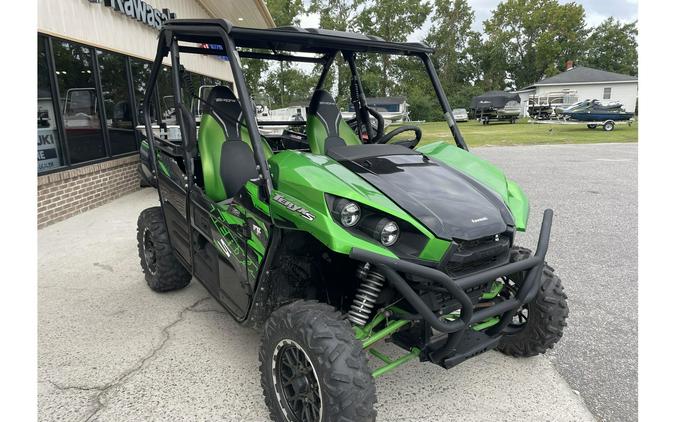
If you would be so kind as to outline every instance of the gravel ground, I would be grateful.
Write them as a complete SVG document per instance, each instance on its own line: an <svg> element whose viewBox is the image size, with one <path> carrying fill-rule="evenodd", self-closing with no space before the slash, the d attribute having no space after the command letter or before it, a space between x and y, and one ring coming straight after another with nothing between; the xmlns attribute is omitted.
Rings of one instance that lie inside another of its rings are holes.
<svg viewBox="0 0 675 422"><path fill-rule="evenodd" d="M502 168L509 178L517 181L529 197L531 206L530 231L517 243L534 248L543 210L551 207L555 212L551 242L547 259L561 278L566 289L570 310L569 324L561 341L547 356L573 388L579 392L597 419L611 421L637 421L638 399L637 387L638 379L638 219L637 174L638 144L606 144L602 145L566 145L476 148L474 152Z"/></svg>

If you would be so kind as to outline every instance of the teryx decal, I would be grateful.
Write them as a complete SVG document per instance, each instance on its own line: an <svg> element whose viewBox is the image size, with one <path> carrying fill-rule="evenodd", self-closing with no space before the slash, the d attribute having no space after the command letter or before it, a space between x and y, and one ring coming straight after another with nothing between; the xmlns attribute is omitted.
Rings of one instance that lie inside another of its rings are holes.
<svg viewBox="0 0 675 422"><path fill-rule="evenodd" d="M277 202L283 205L288 209L293 212L297 212L298 213L307 220L312 221L315 219L315 216L305 209L291 202L279 194L275 194L273 199Z"/></svg>

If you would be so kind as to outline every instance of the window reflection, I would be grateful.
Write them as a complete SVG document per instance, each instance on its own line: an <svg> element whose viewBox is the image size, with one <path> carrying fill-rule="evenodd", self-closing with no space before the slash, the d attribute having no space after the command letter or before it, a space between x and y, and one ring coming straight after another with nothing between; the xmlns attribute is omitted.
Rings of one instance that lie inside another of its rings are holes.
<svg viewBox="0 0 675 422"><path fill-rule="evenodd" d="M130 60L132 72L133 80L134 93L136 105L135 109L137 114L139 124L144 123L143 112L143 102L147 84L148 83L151 71L151 63L132 58ZM155 121L154 112L154 99L150 105L150 112L152 116L151 121Z"/></svg>
<svg viewBox="0 0 675 422"><path fill-rule="evenodd" d="M38 64L38 90L37 133L37 150L38 172L54 169L63 166L62 155L58 144L59 135L56 122L56 117L54 107L54 103L51 92L51 87L49 71L47 63L45 41L45 37L38 37L38 56L37 60Z"/></svg>
<svg viewBox="0 0 675 422"><path fill-rule="evenodd" d="M71 163L78 163L104 157L105 150L101 127L101 122L93 74L92 56L90 48L66 41L58 41L53 43L54 49L55 71L57 77L67 143Z"/></svg>
<svg viewBox="0 0 675 422"><path fill-rule="evenodd" d="M135 150L136 146L135 130L132 116L133 108L129 96L128 78L125 58L119 54L97 51L97 56L100 73L103 103L106 113L106 123L109 135L111 154L116 155Z"/></svg>

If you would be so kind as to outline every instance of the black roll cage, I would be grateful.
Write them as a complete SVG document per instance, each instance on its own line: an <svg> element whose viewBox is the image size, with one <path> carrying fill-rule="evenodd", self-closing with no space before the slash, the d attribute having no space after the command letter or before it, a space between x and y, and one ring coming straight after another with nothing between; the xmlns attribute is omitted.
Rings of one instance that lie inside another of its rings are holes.
<svg viewBox="0 0 675 422"><path fill-rule="evenodd" d="M196 153L196 124L192 115L182 102L180 53L222 56L227 56L230 64L236 89L241 105L245 124L248 128L259 177L257 181L264 189L264 196L268 201L273 189L268 164L265 158L255 113L245 80L240 58L283 61L292 61L321 64L323 68L315 89L322 88L337 54L341 52L352 73L352 100L358 125L363 124L369 133L371 128L365 96L355 63L355 53L362 52L415 56L423 62L457 147L469 150L454 120L451 109L429 55L433 50L420 43L391 43L376 37L344 32L297 28L256 29L235 27L229 21L222 19L182 19L166 21L160 32L157 51L146 90L143 105L144 116L150 116L150 105L164 57L171 56L171 76L177 120L180 127L187 179L185 187L188 191L194 182L194 157ZM145 118L145 129L150 152L151 169L155 182L157 178L156 152L151 119ZM287 54L288 51L320 54L317 58ZM178 42L208 44L208 48L180 45ZM268 49L271 53L255 51ZM211 48L212 44L223 48Z"/></svg>

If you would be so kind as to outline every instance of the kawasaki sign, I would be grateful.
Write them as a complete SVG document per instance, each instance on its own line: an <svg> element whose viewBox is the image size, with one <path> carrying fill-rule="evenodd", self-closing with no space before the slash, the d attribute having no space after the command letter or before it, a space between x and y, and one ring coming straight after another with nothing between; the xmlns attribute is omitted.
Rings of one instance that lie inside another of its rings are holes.
<svg viewBox="0 0 675 422"><path fill-rule="evenodd" d="M104 0L103 2L105 6L110 8L142 23L159 30L166 20L175 18L175 13L170 12L169 9L157 9L141 0Z"/></svg>

